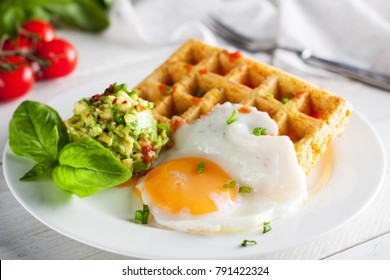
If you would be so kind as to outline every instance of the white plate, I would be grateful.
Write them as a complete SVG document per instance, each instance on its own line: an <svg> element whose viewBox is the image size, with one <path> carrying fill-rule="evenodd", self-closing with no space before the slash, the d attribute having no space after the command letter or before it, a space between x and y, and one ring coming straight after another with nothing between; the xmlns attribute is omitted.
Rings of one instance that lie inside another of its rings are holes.
<svg viewBox="0 0 390 280"><path fill-rule="evenodd" d="M23 182L17 180L35 164L27 159L14 156L7 145L4 155L3 165L5 178L14 196L31 214L43 223L62 234L79 241L101 249L124 255L140 258L165 259L231 259L263 257L270 253L303 243L326 233L345 223L361 211L372 199L378 191L384 176L386 161L383 147L377 134L361 114L354 112L347 129L343 135L331 144L308 179L308 185L311 191L315 193L305 207L295 215L273 222L271 231L263 235L258 232L212 235L200 235L183 233L137 224L130 221L133 217L135 209L140 207L138 203L130 200L130 188L114 188L83 199L67 194L55 187L51 181ZM90 84L84 85L69 91L51 100L48 104L59 111L63 119L71 116L74 102L80 98L101 92L111 82L127 82L130 86L135 84L159 63L154 63L120 71ZM258 245L243 248L239 245L245 239L256 240Z"/></svg>

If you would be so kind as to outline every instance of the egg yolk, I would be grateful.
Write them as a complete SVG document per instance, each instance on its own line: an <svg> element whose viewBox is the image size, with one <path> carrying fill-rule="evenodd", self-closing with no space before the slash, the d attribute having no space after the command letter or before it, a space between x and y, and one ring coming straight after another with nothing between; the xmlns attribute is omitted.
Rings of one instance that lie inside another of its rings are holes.
<svg viewBox="0 0 390 280"><path fill-rule="evenodd" d="M226 183L232 181L228 174L218 165L212 161L204 158L192 157L171 160L163 163L149 172L144 182L144 186L152 203L156 206L174 214L180 213L181 211L185 210L192 214L204 214L214 212L218 210L218 206L212 198L216 195L226 201L234 200L236 191L235 188L228 189L222 186ZM204 170L198 170L198 163L204 163Z"/></svg>

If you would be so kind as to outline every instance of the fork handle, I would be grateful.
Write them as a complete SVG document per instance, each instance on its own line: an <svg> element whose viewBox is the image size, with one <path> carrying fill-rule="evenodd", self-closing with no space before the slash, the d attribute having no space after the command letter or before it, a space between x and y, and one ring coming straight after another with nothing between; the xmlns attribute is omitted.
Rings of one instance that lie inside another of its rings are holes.
<svg viewBox="0 0 390 280"><path fill-rule="evenodd" d="M299 55L302 60L309 65L319 67L332 72L340 74L347 77L364 83L385 90L390 91L390 76L385 75L367 70L343 63L334 61L314 55L313 55L311 51L305 48Z"/></svg>

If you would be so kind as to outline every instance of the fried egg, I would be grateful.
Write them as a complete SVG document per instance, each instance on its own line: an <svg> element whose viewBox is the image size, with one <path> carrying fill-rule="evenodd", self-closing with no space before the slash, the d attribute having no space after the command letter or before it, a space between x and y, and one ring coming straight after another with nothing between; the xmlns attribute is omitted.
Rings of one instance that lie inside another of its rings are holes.
<svg viewBox="0 0 390 280"><path fill-rule="evenodd" d="M160 225L174 230L201 233L211 233L249 230L292 213L299 209L307 196L305 175L298 163L293 144L287 136L278 136L278 125L264 112L260 112L255 108L227 102L217 106L205 117L197 120L190 124L184 124L173 134L174 147L160 155L151 171L137 183L136 187L139 191L143 203L148 205L154 220Z"/></svg>

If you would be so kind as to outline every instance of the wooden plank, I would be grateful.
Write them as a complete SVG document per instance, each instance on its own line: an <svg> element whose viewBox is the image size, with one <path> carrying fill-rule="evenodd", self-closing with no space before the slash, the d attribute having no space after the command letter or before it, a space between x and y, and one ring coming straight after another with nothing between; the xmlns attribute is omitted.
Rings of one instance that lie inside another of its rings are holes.
<svg viewBox="0 0 390 280"><path fill-rule="evenodd" d="M373 239L363 243L344 250L328 257L325 259L334 260L349 260L353 259L376 260L390 260L390 230L389 232L378 237L373 237Z"/></svg>

